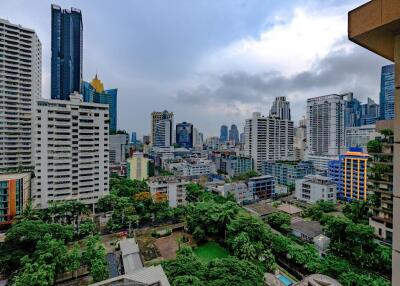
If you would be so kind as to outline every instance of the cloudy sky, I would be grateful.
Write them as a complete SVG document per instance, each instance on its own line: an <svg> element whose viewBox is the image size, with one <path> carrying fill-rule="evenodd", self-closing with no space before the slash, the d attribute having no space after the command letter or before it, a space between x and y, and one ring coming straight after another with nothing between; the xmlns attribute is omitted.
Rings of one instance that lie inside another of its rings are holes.
<svg viewBox="0 0 400 286"><path fill-rule="evenodd" d="M91 80L97 71L106 88L118 88L118 128L130 131L136 130L140 136L149 132L151 111L166 109L175 112L175 122L190 121L207 136L218 135L220 125L236 123L241 130L245 119L256 111L267 114L275 96L286 96L290 100L293 118L297 122L305 113L305 103L307 98L326 94L353 91L356 97L363 101L368 97L378 100L380 68L388 62L348 41L347 36L347 12L368 1L364 0L206 0L197 1L193 0L83 0L79 1L15 0L0 0L0 17L36 30L43 45L43 97L48 98L50 93L50 19L50 5L55 2L64 8L75 7L82 10L84 30L84 80Z"/></svg>

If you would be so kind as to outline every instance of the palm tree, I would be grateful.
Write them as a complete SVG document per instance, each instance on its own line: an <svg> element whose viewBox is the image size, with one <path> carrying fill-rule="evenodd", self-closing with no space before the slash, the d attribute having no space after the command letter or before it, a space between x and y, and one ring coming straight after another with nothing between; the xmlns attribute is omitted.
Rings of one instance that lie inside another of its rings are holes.
<svg viewBox="0 0 400 286"><path fill-rule="evenodd" d="M13 222L16 223L23 221L32 220L40 220L40 217L38 211L33 208L32 205L32 201L29 199L26 206L20 214L14 217Z"/></svg>
<svg viewBox="0 0 400 286"><path fill-rule="evenodd" d="M235 217L238 212L238 208L236 203L232 202L226 202L223 206L222 210L217 214L217 220L218 222L221 226L224 231L224 241L226 241L227 233L227 226Z"/></svg>

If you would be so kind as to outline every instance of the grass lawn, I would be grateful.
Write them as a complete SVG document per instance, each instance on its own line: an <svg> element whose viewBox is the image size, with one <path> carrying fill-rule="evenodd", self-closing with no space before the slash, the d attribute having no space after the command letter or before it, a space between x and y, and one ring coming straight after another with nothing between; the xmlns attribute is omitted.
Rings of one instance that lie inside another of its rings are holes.
<svg viewBox="0 0 400 286"><path fill-rule="evenodd" d="M228 253L226 249L222 247L217 243L213 241L204 244L194 249L195 254L204 262L208 262L214 259L219 258L223 258L228 256Z"/></svg>

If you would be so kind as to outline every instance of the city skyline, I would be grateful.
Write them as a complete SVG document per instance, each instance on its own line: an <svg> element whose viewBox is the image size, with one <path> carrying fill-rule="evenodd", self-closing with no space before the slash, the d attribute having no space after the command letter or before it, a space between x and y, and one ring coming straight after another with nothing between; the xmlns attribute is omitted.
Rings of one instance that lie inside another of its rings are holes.
<svg viewBox="0 0 400 286"><path fill-rule="evenodd" d="M254 112L266 113L276 96L285 96L293 104L292 119L296 123L305 112L305 100L311 97L334 93L351 92L364 103L369 96L378 103L381 66L389 63L350 43L346 36L346 11L366 1L356 0L348 2L344 1L308 1L300 5L292 0L284 4L271 1L243 4L231 2L200 4L186 5L180 2L173 2L168 10L177 10L158 17L164 10L164 4L144 6L144 2L126 3L124 7L107 4L93 8L93 1L59 1L53 3L67 9L74 7L82 11L84 31L83 62L83 80L89 81L97 71L103 81L119 90L119 129L137 130L139 137L149 133L147 122L152 111L168 109L175 113L177 122L190 121L208 137L219 133L219 126L224 123L235 123L242 133L244 120ZM50 74L51 2L2 1L0 5L1 17L35 30L43 44L43 98L50 98ZM121 14L112 21L103 22L97 20L108 14ZM302 45L289 45L289 36L293 37ZM131 26L131 31L120 32L120 26ZM36 17L31 17L26 11L35 11ZM204 23L204 17L211 18L210 23ZM324 18L317 14L324 10ZM356 64L348 64L351 57ZM185 27L181 27L182 20L186 23ZM99 44L99 38L106 39ZM116 47L113 42L121 43ZM308 34L317 35L311 38ZM286 47L280 50L276 47Z"/></svg>

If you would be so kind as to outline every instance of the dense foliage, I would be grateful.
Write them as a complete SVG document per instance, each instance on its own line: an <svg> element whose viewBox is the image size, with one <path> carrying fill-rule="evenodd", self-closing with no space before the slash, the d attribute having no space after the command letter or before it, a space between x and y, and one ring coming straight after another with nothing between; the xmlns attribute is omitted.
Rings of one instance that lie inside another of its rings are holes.
<svg viewBox="0 0 400 286"><path fill-rule="evenodd" d="M267 216L266 219L267 223L273 228L279 230L287 230L291 222L291 218L289 214L279 212L275 212Z"/></svg>
<svg viewBox="0 0 400 286"><path fill-rule="evenodd" d="M233 286L259 286L263 285L263 273L258 267L250 262L232 257L212 260L208 263L204 263L191 251L186 249L184 252L178 252L177 259L168 261L162 263L163 268L167 275L172 286L189 286L193 285L216 286L224 286L228 285Z"/></svg>
<svg viewBox="0 0 400 286"><path fill-rule="evenodd" d="M148 185L145 181L131 180L122 177L112 176L110 180L110 194L100 199L97 205L98 211L105 212L113 212L107 226L108 230L112 232L131 227L135 227L139 224L169 222L179 221L182 216L184 211L182 207L176 208L170 208L166 197L161 195L151 196Z"/></svg>
<svg viewBox="0 0 400 286"><path fill-rule="evenodd" d="M67 243L72 241L74 232L72 225L63 225L56 223L47 223L40 220L20 220L11 227L6 234L5 242L0 247L0 269L1 273L10 276L10 285L29 285L38 286L53 285L58 274L68 271L77 272L80 267L87 266L94 280L98 281L108 277L108 273L106 265L104 248L100 242L98 237L90 236L85 242L84 252L76 245L69 251L67 247ZM88 234L93 231L93 223L84 222Z"/></svg>

